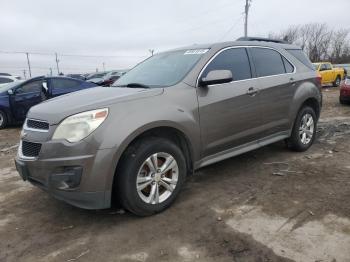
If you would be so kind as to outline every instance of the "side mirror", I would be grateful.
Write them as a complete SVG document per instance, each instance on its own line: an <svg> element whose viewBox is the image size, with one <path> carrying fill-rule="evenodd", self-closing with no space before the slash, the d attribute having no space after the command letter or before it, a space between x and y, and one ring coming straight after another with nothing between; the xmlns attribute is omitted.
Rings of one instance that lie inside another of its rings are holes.
<svg viewBox="0 0 350 262"><path fill-rule="evenodd" d="M205 86L211 85L228 83L232 81L234 79L230 70L213 70L208 73L206 77L202 77L200 80L199 84L204 87Z"/></svg>
<svg viewBox="0 0 350 262"><path fill-rule="evenodd" d="M10 90L7 90L8 95L13 95L14 93L13 89L8 89Z"/></svg>

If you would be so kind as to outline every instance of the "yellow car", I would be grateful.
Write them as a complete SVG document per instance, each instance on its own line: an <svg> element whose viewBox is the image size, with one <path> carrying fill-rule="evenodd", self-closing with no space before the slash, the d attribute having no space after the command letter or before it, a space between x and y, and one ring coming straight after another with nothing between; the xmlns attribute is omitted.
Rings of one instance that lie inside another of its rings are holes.
<svg viewBox="0 0 350 262"><path fill-rule="evenodd" d="M319 73L322 77L322 85L328 84L332 84L334 86L338 87L344 77L344 69L342 68L335 68L331 63L327 62L322 62L318 63L314 63L315 68Z"/></svg>

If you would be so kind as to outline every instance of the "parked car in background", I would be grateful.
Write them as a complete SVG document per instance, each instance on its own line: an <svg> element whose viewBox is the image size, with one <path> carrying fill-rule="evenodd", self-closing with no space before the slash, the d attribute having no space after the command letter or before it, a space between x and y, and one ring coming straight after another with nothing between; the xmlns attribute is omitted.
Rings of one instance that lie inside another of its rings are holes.
<svg viewBox="0 0 350 262"><path fill-rule="evenodd" d="M328 84L332 84L333 86L338 87L344 77L345 73L343 68L335 68L331 63L327 62L322 62L318 63L314 63L315 68L319 73L322 77L322 85Z"/></svg>
<svg viewBox="0 0 350 262"><path fill-rule="evenodd" d="M11 76L11 74L7 73L1 73L0 71L0 76Z"/></svg>
<svg viewBox="0 0 350 262"><path fill-rule="evenodd" d="M10 76L0 75L0 87L3 86L4 86L10 83L19 81L21 79L18 79L18 78L14 76Z"/></svg>
<svg viewBox="0 0 350 262"><path fill-rule="evenodd" d="M97 86L95 84L76 79L64 77L37 77L23 82L14 82L1 87L0 88L0 129L5 127L9 124L23 121L24 120L29 109L33 106L47 99L73 92Z"/></svg>
<svg viewBox="0 0 350 262"><path fill-rule="evenodd" d="M272 43L261 41L246 41L228 42L209 45L197 45L156 54L135 67L108 88L101 87L54 99L31 108L24 125L16 162L17 169L22 178L47 191L57 198L79 207L90 209L110 208L113 194L128 211L141 216L152 215L170 206L179 194L188 174L197 169L281 140L286 140L289 147L297 151L306 151L314 142L322 103L321 82L311 63L300 48L293 45Z"/></svg>
<svg viewBox="0 0 350 262"><path fill-rule="evenodd" d="M349 104L350 102L350 76L347 76L343 82L341 83L340 90L340 95L339 100L341 104Z"/></svg>
<svg viewBox="0 0 350 262"><path fill-rule="evenodd" d="M103 76L99 78L95 78L87 80L87 81L92 82L100 86L106 86L106 87L110 86L123 75L128 71L126 70L120 70L116 71L111 71L107 73Z"/></svg>
<svg viewBox="0 0 350 262"><path fill-rule="evenodd" d="M104 86L110 86L117 80L127 72L129 70L116 70L108 73L103 77L103 81L101 85Z"/></svg>
<svg viewBox="0 0 350 262"><path fill-rule="evenodd" d="M97 78L102 78L109 72L96 72L98 73L93 73L89 74L86 78L86 80L89 80Z"/></svg>
<svg viewBox="0 0 350 262"><path fill-rule="evenodd" d="M82 80L86 80L86 77L82 74L67 74L66 77L68 77Z"/></svg>

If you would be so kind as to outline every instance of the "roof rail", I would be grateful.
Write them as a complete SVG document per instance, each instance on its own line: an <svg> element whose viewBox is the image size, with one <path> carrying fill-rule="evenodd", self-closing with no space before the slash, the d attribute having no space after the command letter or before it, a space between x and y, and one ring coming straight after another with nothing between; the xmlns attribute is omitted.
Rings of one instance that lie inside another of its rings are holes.
<svg viewBox="0 0 350 262"><path fill-rule="evenodd" d="M277 39L266 38L258 37L241 37L236 40L238 41L258 41L269 42L283 44L290 44L286 41Z"/></svg>

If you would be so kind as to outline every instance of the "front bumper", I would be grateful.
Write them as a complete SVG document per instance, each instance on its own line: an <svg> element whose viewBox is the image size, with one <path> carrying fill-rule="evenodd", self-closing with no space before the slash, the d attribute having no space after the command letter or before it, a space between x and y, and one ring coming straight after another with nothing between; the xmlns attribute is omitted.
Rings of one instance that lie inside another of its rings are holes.
<svg viewBox="0 0 350 262"><path fill-rule="evenodd" d="M86 209L101 209L110 207L111 203L112 183L107 180L111 177L111 172L114 172L113 163L113 155L112 149L94 150L92 145L84 141L75 144L71 144L65 141L60 141L56 142L50 141L45 142L41 142L41 150L38 157L32 158L23 157L21 153L21 145L19 148L19 152L15 160L16 168L23 179L44 190L56 198L78 207ZM83 151L85 154L81 155Z"/></svg>

